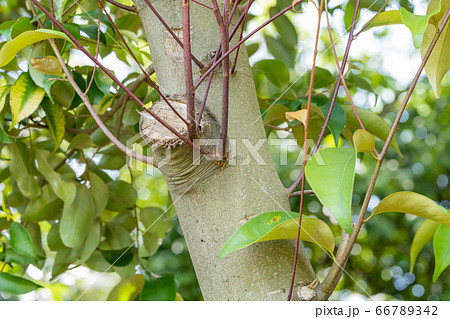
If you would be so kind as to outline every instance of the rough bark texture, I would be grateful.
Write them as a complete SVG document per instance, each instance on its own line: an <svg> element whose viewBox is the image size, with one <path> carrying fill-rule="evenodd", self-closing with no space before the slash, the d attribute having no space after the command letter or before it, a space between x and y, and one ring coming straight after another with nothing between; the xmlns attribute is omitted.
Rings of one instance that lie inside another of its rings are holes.
<svg viewBox="0 0 450 319"><path fill-rule="evenodd" d="M171 161L160 168L168 184L205 300L286 300L290 281L294 251L294 241L276 241L257 244L231 254L222 260L217 259L221 248L247 216L273 210L290 210L287 192L280 181L272 161L267 142L258 150L265 164L257 163L241 140L246 138L255 146L260 139L266 138L260 115L256 93L245 47L242 47L236 73L230 77L230 89L229 138L236 143L237 154L230 159L237 164L227 166L222 170L215 162L202 158L200 165L192 165L192 149L185 145L171 149ZM171 96L184 95L185 91L182 51L147 6L143 0L135 0L147 36L158 82L165 93ZM191 11L191 25L193 53L196 57L205 61L211 58L211 53L217 49L220 39L217 25L212 11L193 3ZM219 128L215 123L221 119L222 86L220 74L215 74L207 105L210 128L208 137L218 138ZM172 29L181 37L181 0L154 0L153 4ZM300 252L296 283L299 287L310 283L316 278L302 245ZM159 148L154 150L155 159L161 161L165 154L165 149ZM204 83L196 93L196 99L202 99L205 88ZM200 70L194 64L194 78L199 78ZM251 159L248 163L244 163L247 157ZM210 5L212 1L203 1Z"/></svg>

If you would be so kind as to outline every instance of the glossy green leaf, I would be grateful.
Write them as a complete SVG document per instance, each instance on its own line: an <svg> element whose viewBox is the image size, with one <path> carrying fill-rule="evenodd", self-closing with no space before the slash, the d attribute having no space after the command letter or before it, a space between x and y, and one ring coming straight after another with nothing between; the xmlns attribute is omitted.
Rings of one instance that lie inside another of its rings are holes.
<svg viewBox="0 0 450 319"><path fill-rule="evenodd" d="M440 224L432 220L426 219L419 228L416 233L412 242L410 250L410 273L414 272L413 271L414 267L417 257L426 244L432 240L435 233Z"/></svg>
<svg viewBox="0 0 450 319"><path fill-rule="evenodd" d="M385 11L378 14L362 28L366 31L374 27L384 26L396 24L402 24L403 22L401 16L401 14L399 10L392 10L388 11Z"/></svg>
<svg viewBox="0 0 450 319"><path fill-rule="evenodd" d="M63 201L56 196L50 185L46 184L41 190L41 196L31 200L28 204L21 218L25 221L33 222L37 222L45 220L50 220L54 219L61 210L63 206Z"/></svg>
<svg viewBox="0 0 450 319"><path fill-rule="evenodd" d="M271 106L266 110L265 115L263 122L265 124L279 125L280 124L284 122L286 122L285 113L291 111L285 106L280 104L276 104Z"/></svg>
<svg viewBox="0 0 450 319"><path fill-rule="evenodd" d="M31 239L30 235L27 230L18 223L14 221L9 228L10 238L10 243L13 249L20 254L28 256L32 258L36 258L36 251L33 243Z"/></svg>
<svg viewBox="0 0 450 319"><path fill-rule="evenodd" d="M308 162L305 168L305 175L316 195L321 202L330 212L344 230L350 234L353 232L351 217L351 200L353 192L353 185L355 176L356 156L355 149L333 148L329 149L324 149L316 153Z"/></svg>
<svg viewBox="0 0 450 319"><path fill-rule="evenodd" d="M434 201L423 195L407 191L402 191L389 195L381 201L369 218L381 213L390 212L397 212L415 215L421 217L427 218L450 227L450 216L445 213Z"/></svg>
<svg viewBox="0 0 450 319"><path fill-rule="evenodd" d="M315 69L313 86L315 89L327 87L334 83L336 80L329 70L323 68L317 67ZM311 75L311 72L308 72L308 74L307 78L309 79Z"/></svg>
<svg viewBox="0 0 450 319"><path fill-rule="evenodd" d="M364 130L360 129L353 134L353 140L354 146L357 152L372 153L373 150L375 146L375 140L373 136L368 132Z"/></svg>
<svg viewBox="0 0 450 319"><path fill-rule="evenodd" d="M11 262L22 265L27 266L34 263L34 259L29 256L17 253L14 249L11 249L7 248L4 252L4 262Z"/></svg>
<svg viewBox="0 0 450 319"><path fill-rule="evenodd" d="M74 199L77 191L75 184L62 180L61 176L56 172L52 168L43 154L41 150L36 150L36 158L38 165L39 170L44 176L51 186L53 190L58 197L64 201L65 206L70 205Z"/></svg>
<svg viewBox="0 0 450 319"><path fill-rule="evenodd" d="M167 274L161 276L157 278L151 278L148 282L148 279L145 283L141 293L140 300L145 301L172 301L176 299L177 288L175 280L175 276L172 274Z"/></svg>
<svg viewBox="0 0 450 319"><path fill-rule="evenodd" d="M408 11L404 8L400 8L401 17L404 24L410 29L415 47L418 48L421 46L424 33L427 28L430 19L435 15L439 13L444 0L432 0L429 5L427 12L427 15L416 15Z"/></svg>
<svg viewBox="0 0 450 319"><path fill-rule="evenodd" d="M433 277L433 281L435 282L443 271L450 265L450 227L441 224L434 234L433 242L433 246L435 255L435 267Z"/></svg>
<svg viewBox="0 0 450 319"><path fill-rule="evenodd" d="M442 80L450 68L450 31L449 24L447 24L444 29L433 50L425 67L425 71L435 94L436 98L439 98L440 94L440 85ZM436 31L436 26L440 26L444 17L443 15L435 25L429 23L423 36L423 40L421 48L421 53L423 59L431 43ZM437 0L432 0L429 5L427 12L434 11L435 6L437 6ZM450 7L450 0L445 0L444 2L443 9L445 6L445 13Z"/></svg>
<svg viewBox="0 0 450 319"><path fill-rule="evenodd" d="M111 291L107 299L109 301L134 301L139 294L140 294L145 283L145 276L137 274L129 278L124 279L117 284Z"/></svg>
<svg viewBox="0 0 450 319"><path fill-rule="evenodd" d="M14 143L9 145L11 159L9 168L12 176L16 179L17 184L22 194L27 197L33 199L38 197L41 193L39 185L36 180L32 173L29 160L30 158L29 150L25 144L20 142L21 143Z"/></svg>
<svg viewBox="0 0 450 319"><path fill-rule="evenodd" d="M330 119L328 126L329 129L333 136L335 144L337 147L339 144L339 138L342 131L345 127L346 123L347 122L345 113L342 107L339 103L335 103ZM328 103L321 107L321 108L323 115L326 116L330 107L330 103Z"/></svg>
<svg viewBox="0 0 450 319"><path fill-rule="evenodd" d="M11 86L9 85L4 85L0 87L0 112L2 111L6 102L6 98L11 88Z"/></svg>
<svg viewBox="0 0 450 319"><path fill-rule="evenodd" d="M161 238L165 237L167 232L172 228L172 221L166 214L164 210L158 207L147 207L142 209L141 209L139 213L139 217L140 221L144 224L145 228L148 232L157 236Z"/></svg>
<svg viewBox="0 0 450 319"><path fill-rule="evenodd" d="M389 134L390 128L389 124L385 120L375 113L369 110L358 107L356 107L359 116L366 130L373 135L381 140L386 141ZM351 106L343 104L342 107L345 112L347 120L347 126L351 129L356 130L361 128L359 123L355 115ZM402 156L396 140L394 137L390 146L401 156Z"/></svg>
<svg viewBox="0 0 450 319"><path fill-rule="evenodd" d="M97 69L94 76L94 80L97 86L105 95L109 97L110 95L110 90L113 83L113 80L102 71L103 70Z"/></svg>
<svg viewBox="0 0 450 319"><path fill-rule="evenodd" d="M60 233L62 241L65 246L73 248L82 244L92 223L95 211L94 201L91 193L84 185L77 185L76 194L75 198L71 204L65 204L62 215L60 227Z"/></svg>
<svg viewBox="0 0 450 319"><path fill-rule="evenodd" d="M113 211L125 211L128 209L133 207L137 199L137 193L133 186L125 182L121 181L114 181L107 184L109 191L109 199L107 204L107 208Z"/></svg>
<svg viewBox="0 0 450 319"><path fill-rule="evenodd" d="M55 145L53 151L53 152L57 150L62 141L64 137L65 131L65 118L64 113L62 107L56 104L50 102L49 100L45 99L41 105L45 113L50 132Z"/></svg>
<svg viewBox="0 0 450 319"><path fill-rule="evenodd" d="M84 149L92 147L95 147L95 145L92 141L90 136L86 133L79 133L73 138L69 146L69 149Z"/></svg>
<svg viewBox="0 0 450 319"><path fill-rule="evenodd" d="M283 62L278 60L260 60L254 67L262 71L269 81L277 87L281 89L287 88L289 84L290 76L289 70Z"/></svg>
<svg viewBox="0 0 450 319"><path fill-rule="evenodd" d="M14 58L16 54L24 48L29 46L37 42L53 38L59 38L67 40L73 44L69 38L63 33L58 31L45 29L41 29L37 30L33 30L24 32L12 40L6 43L0 50L0 67L1 67L9 63Z"/></svg>
<svg viewBox="0 0 450 319"><path fill-rule="evenodd" d="M5 272L0 272L0 291L16 295L24 294L32 291L42 287L42 286L38 285L31 281Z"/></svg>
<svg viewBox="0 0 450 319"><path fill-rule="evenodd" d="M120 268L128 266L132 261L135 255L135 252L136 248L132 247L128 247L130 248L126 248L117 250L101 250L101 253L103 257L109 264ZM117 267L115 270L118 271Z"/></svg>
<svg viewBox="0 0 450 319"><path fill-rule="evenodd" d="M23 72L19 77L14 84L11 89L10 96L10 102L13 119L10 127L12 128L16 124L30 115L37 109L43 98L45 94L45 91L34 83L30 76L28 72Z"/></svg>
<svg viewBox="0 0 450 319"><path fill-rule="evenodd" d="M220 252L219 259L223 258L232 252L246 247L254 243L272 240L289 239L296 239L297 237L299 214L293 212L276 211L272 212L266 212L258 215L248 221L239 228L225 244ZM316 218L302 218L302 229L300 237L301 240L311 242L320 245L328 251L332 256L335 244L333 233L326 223Z"/></svg>
<svg viewBox="0 0 450 319"><path fill-rule="evenodd" d="M104 236L105 240L100 243L99 249L104 250L119 250L128 248L129 246L133 244L133 240L132 240L129 232L125 228L120 225L115 224L111 223L106 223Z"/></svg>
<svg viewBox="0 0 450 319"><path fill-rule="evenodd" d="M80 257L80 263L82 263L89 259L95 251L99 244L101 239L101 226L99 221L95 220L92 224L86 237Z"/></svg>
<svg viewBox="0 0 450 319"><path fill-rule="evenodd" d="M98 177L94 172L88 171L88 175L90 183L90 189L93 195L94 202L95 206L95 216L99 216L100 214L105 208L107 204L109 196L109 190L107 186L100 177Z"/></svg>

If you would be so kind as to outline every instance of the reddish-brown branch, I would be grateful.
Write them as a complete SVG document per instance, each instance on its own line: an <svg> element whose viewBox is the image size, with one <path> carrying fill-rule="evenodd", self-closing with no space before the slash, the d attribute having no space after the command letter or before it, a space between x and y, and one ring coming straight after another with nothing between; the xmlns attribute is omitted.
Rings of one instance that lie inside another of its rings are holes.
<svg viewBox="0 0 450 319"><path fill-rule="evenodd" d="M202 3L199 1L193 0L191 1L202 6L211 10L213 10L213 9L212 7Z"/></svg>
<svg viewBox="0 0 450 319"><path fill-rule="evenodd" d="M244 19L243 19L241 31L239 41L242 40L245 27L246 20L248 15L248 12L254 0L249 0L249 4L248 4L246 9L244 13ZM232 74L236 72L235 71L239 54L240 50L240 47L239 47L236 52L236 53L233 65L231 71Z"/></svg>
<svg viewBox="0 0 450 319"><path fill-rule="evenodd" d="M307 106L307 114L304 129L303 157L301 188L300 199L299 218L298 227L295 250L292 274L289 292L288 295L288 301L292 300L293 288L295 283L296 267L297 267L299 244L301 231L302 217L304 200L305 190L305 168L307 160L307 145L309 122L311 104L313 88L318 46L319 40L321 20L323 5L324 0L321 0L318 16L317 28L316 35L312 67L310 79L308 99Z"/></svg>
<svg viewBox="0 0 450 319"><path fill-rule="evenodd" d="M337 97L341 83L341 79L342 78L338 77L334 91L331 100L329 109L320 133L317 141L314 147L311 152L311 156L317 151L323 139L328 126ZM357 19L357 15L359 8L360 0L356 0L355 9L349 34L347 44L341 66L341 71L343 72L348 59L349 54L351 46L353 42L353 34ZM299 176L289 188L289 194L292 194L299 185L300 185L302 177L302 173Z"/></svg>
<svg viewBox="0 0 450 319"><path fill-rule="evenodd" d="M162 24L175 40L181 47L184 51L183 44L183 43L179 38L167 24L166 22L154 7L149 0L144 0L148 6ZM197 65L201 70L204 66L203 65L191 52L190 58L191 56L192 61L197 64Z"/></svg>
<svg viewBox="0 0 450 319"><path fill-rule="evenodd" d="M288 11L295 5L299 3L305 1L303 0L299 0L281 11L266 21L261 25L257 28L251 32L244 38L241 40L229 50L224 54L215 62L213 64L200 78L196 83L195 86L197 89L199 86L212 71L228 56L233 52L241 45L250 38L266 26L282 15Z"/></svg>
<svg viewBox="0 0 450 319"><path fill-rule="evenodd" d="M191 58L190 59L191 53L190 22L190 4L189 0L183 0L182 5L182 18L183 40L184 59L184 63L186 94L186 102L188 121L188 135L191 140L197 139L197 132L195 122L195 93L193 79L193 74Z"/></svg>
<svg viewBox="0 0 450 319"><path fill-rule="evenodd" d="M121 40L127 49L129 53L143 73L146 76L147 80L151 87L155 89L156 91L176 115L178 117L188 126L188 121L176 110L170 102L160 90L157 84L153 82L150 76L145 70L136 57L131 49L128 45L119 29L117 27L112 18L106 10L101 0L99 0L99 5L103 10L103 11ZM98 46L99 41L97 41Z"/></svg>
<svg viewBox="0 0 450 319"><path fill-rule="evenodd" d="M107 76L111 78L114 82L140 106L148 113L171 132L183 141L192 147L198 150L203 154L208 156L216 160L216 156L192 143L191 141L181 134L152 111L144 107L144 103L133 93L124 85L102 64L86 49L82 46L80 42L73 37L62 24L53 17L51 15L37 0L31 0L48 18L55 22L55 24L62 32L66 34L69 39L74 43L76 47L103 70Z"/></svg>
<svg viewBox="0 0 450 319"><path fill-rule="evenodd" d="M97 28L98 26L97 34L96 53L96 54L95 58L98 59L100 44L100 34L101 28L100 30L101 16L101 10L98 10L98 23ZM95 74L97 69L97 64L94 64L93 72L89 83L84 93L85 94L87 94L89 91L94 81ZM101 1L99 0L98 0L99 6L101 5Z"/></svg>

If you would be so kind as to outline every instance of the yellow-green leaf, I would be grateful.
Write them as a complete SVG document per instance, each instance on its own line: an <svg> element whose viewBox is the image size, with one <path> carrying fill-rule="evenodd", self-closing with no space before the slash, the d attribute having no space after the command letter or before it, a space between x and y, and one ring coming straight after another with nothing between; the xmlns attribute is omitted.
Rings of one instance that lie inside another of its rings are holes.
<svg viewBox="0 0 450 319"><path fill-rule="evenodd" d="M395 24L402 24L402 20L401 15L399 10L391 10L389 11L385 11L378 14L363 27L364 31L366 31L374 27L385 26Z"/></svg>
<svg viewBox="0 0 450 319"><path fill-rule="evenodd" d="M297 120L301 122L306 125L307 114L307 110L306 109L302 109L294 112L287 112L286 111L285 116L288 121L293 121Z"/></svg>
<svg viewBox="0 0 450 319"><path fill-rule="evenodd" d="M61 106L50 102L50 100L44 100L42 104L41 104L44 111L46 115L47 122L49 127L49 130L55 145L54 144L53 152L57 150L62 141L64 137L65 131L65 118L63 110Z"/></svg>
<svg viewBox="0 0 450 319"><path fill-rule="evenodd" d="M450 28L448 23L445 27L433 50L425 67L425 71L435 94L436 98L439 98L440 94L440 83L450 68ZM427 27L423 36L423 41L421 47L421 54L423 59L436 32L436 26L431 22ZM427 12L433 11L437 7L439 0L432 0L429 5ZM450 0L444 0L445 12L450 8ZM437 24L439 27L445 15L442 16Z"/></svg>
<svg viewBox="0 0 450 319"><path fill-rule="evenodd" d="M381 213L390 212L398 212L415 215L421 217L427 218L450 227L450 216L445 213L434 201L423 195L414 192L402 191L390 195L382 200L369 218Z"/></svg>
<svg viewBox="0 0 450 319"><path fill-rule="evenodd" d="M41 102L46 92L41 88L35 85L29 74L24 72L19 77L16 81L11 89L10 98L11 111L13 116L13 119L11 124L10 129L19 122L33 113L37 109Z"/></svg>
<svg viewBox="0 0 450 319"><path fill-rule="evenodd" d="M75 184L68 182L64 181L59 174L54 171L41 151L36 149L36 158L38 165L39 170L44 176L51 186L53 190L58 197L64 201L65 207L71 204L75 197L76 193L76 188Z"/></svg>
<svg viewBox="0 0 450 319"><path fill-rule="evenodd" d="M112 289L108 297L107 301L134 301L135 299L143 289L145 282L145 276L137 274L129 278L124 279Z"/></svg>
<svg viewBox="0 0 450 319"><path fill-rule="evenodd" d="M415 263L418 255L425 245L432 240L435 233L440 224L432 220L426 219L422 224L417 231L412 242L410 252L410 273L412 273L414 268Z"/></svg>
<svg viewBox="0 0 450 319"><path fill-rule="evenodd" d="M31 63L34 68L42 73L52 75L58 76L62 76L62 67L59 61L56 57L52 56L47 56L43 57L31 58Z"/></svg>
<svg viewBox="0 0 450 319"><path fill-rule="evenodd" d="M433 281L436 281L440 275L450 264L450 228L444 225L440 225L436 231L434 235L433 241L433 245L435 256L435 267L433 277Z"/></svg>
<svg viewBox="0 0 450 319"><path fill-rule="evenodd" d="M375 146L375 140L373 136L368 132L364 130L360 129L354 133L353 138L354 146L357 152L372 153L373 150Z"/></svg>
<svg viewBox="0 0 450 319"><path fill-rule="evenodd" d="M37 42L53 38L59 38L64 39L70 42L75 46L73 42L63 33L58 31L46 29L41 29L39 30L32 30L24 32L12 40L6 43L0 50L0 67L1 67L9 63L14 58L16 54L24 48L33 44Z"/></svg>
<svg viewBox="0 0 450 319"><path fill-rule="evenodd" d="M2 111L6 101L6 97L9 92L9 91L11 87L10 85L5 85L0 87L0 112Z"/></svg>
<svg viewBox="0 0 450 319"><path fill-rule="evenodd" d="M251 219L241 226L225 244L220 252L219 259L223 258L231 252L244 248L252 244L271 240L292 239L297 239L298 222L299 214L294 212L274 211L260 214ZM333 252L335 244L333 233L326 223L316 218L302 218L302 223L300 239L304 241L308 241L319 245L324 248L333 256Z"/></svg>

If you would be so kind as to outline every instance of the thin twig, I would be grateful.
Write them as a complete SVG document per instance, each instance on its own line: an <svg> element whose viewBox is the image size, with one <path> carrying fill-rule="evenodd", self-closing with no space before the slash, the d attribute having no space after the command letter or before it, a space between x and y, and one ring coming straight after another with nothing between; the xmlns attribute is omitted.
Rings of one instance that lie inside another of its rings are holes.
<svg viewBox="0 0 450 319"><path fill-rule="evenodd" d="M242 24L241 32L240 35L239 40L242 40L245 27L246 20L248 15L248 12L254 0L249 0L249 4L248 4L244 14L244 18ZM236 52L234 62L231 70L231 74L234 74L236 69L237 62L240 50L240 47L239 47Z"/></svg>
<svg viewBox="0 0 450 319"><path fill-rule="evenodd" d="M335 288L341 276L355 242L364 222L364 218L367 210L382 163L399 124L400 120L424 68L444 28L447 24L450 17L450 8L446 14L441 24L435 34L410 86L404 99L402 105L392 126L381 153L378 159L367 191L359 214L357 222L354 226L353 234L346 240L340 243L336 260L333 264L329 272L322 283L317 289L320 300L327 300Z"/></svg>
<svg viewBox="0 0 450 319"><path fill-rule="evenodd" d="M341 79L342 78L338 77L334 91L331 100L329 109L320 133L316 143L314 147L311 151L311 156L316 153L323 139L328 126L337 97L341 83ZM353 42L353 34L357 19L357 15L359 8L360 0L356 0L355 9L352 22L351 27L349 34L346 48L342 62L341 69L343 72L347 61L351 46ZM302 177L301 173L296 180L288 189L290 194L294 192L296 188L300 185Z"/></svg>
<svg viewBox="0 0 450 319"><path fill-rule="evenodd" d="M129 11L135 13L137 13L137 10L135 6L134 5L132 6L125 5L116 1L112 0L106 0L106 1L115 6L124 10Z"/></svg>
<svg viewBox="0 0 450 319"><path fill-rule="evenodd" d="M199 1L193 0L191 1L202 6L211 10L213 10L213 9L212 7L202 3Z"/></svg>
<svg viewBox="0 0 450 319"><path fill-rule="evenodd" d="M303 207L305 191L305 168L307 160L307 145L309 122L311 104L315 72L318 49L319 38L320 32L321 20L323 5L324 0L321 0L320 6L318 14L318 18L315 43L312 68L310 79L308 100L307 105L307 114L304 129L303 157L301 190L300 199L299 218L297 235L296 242L294 259L290 287L288 295L288 301L292 300L293 288L294 288L299 246L301 230Z"/></svg>

